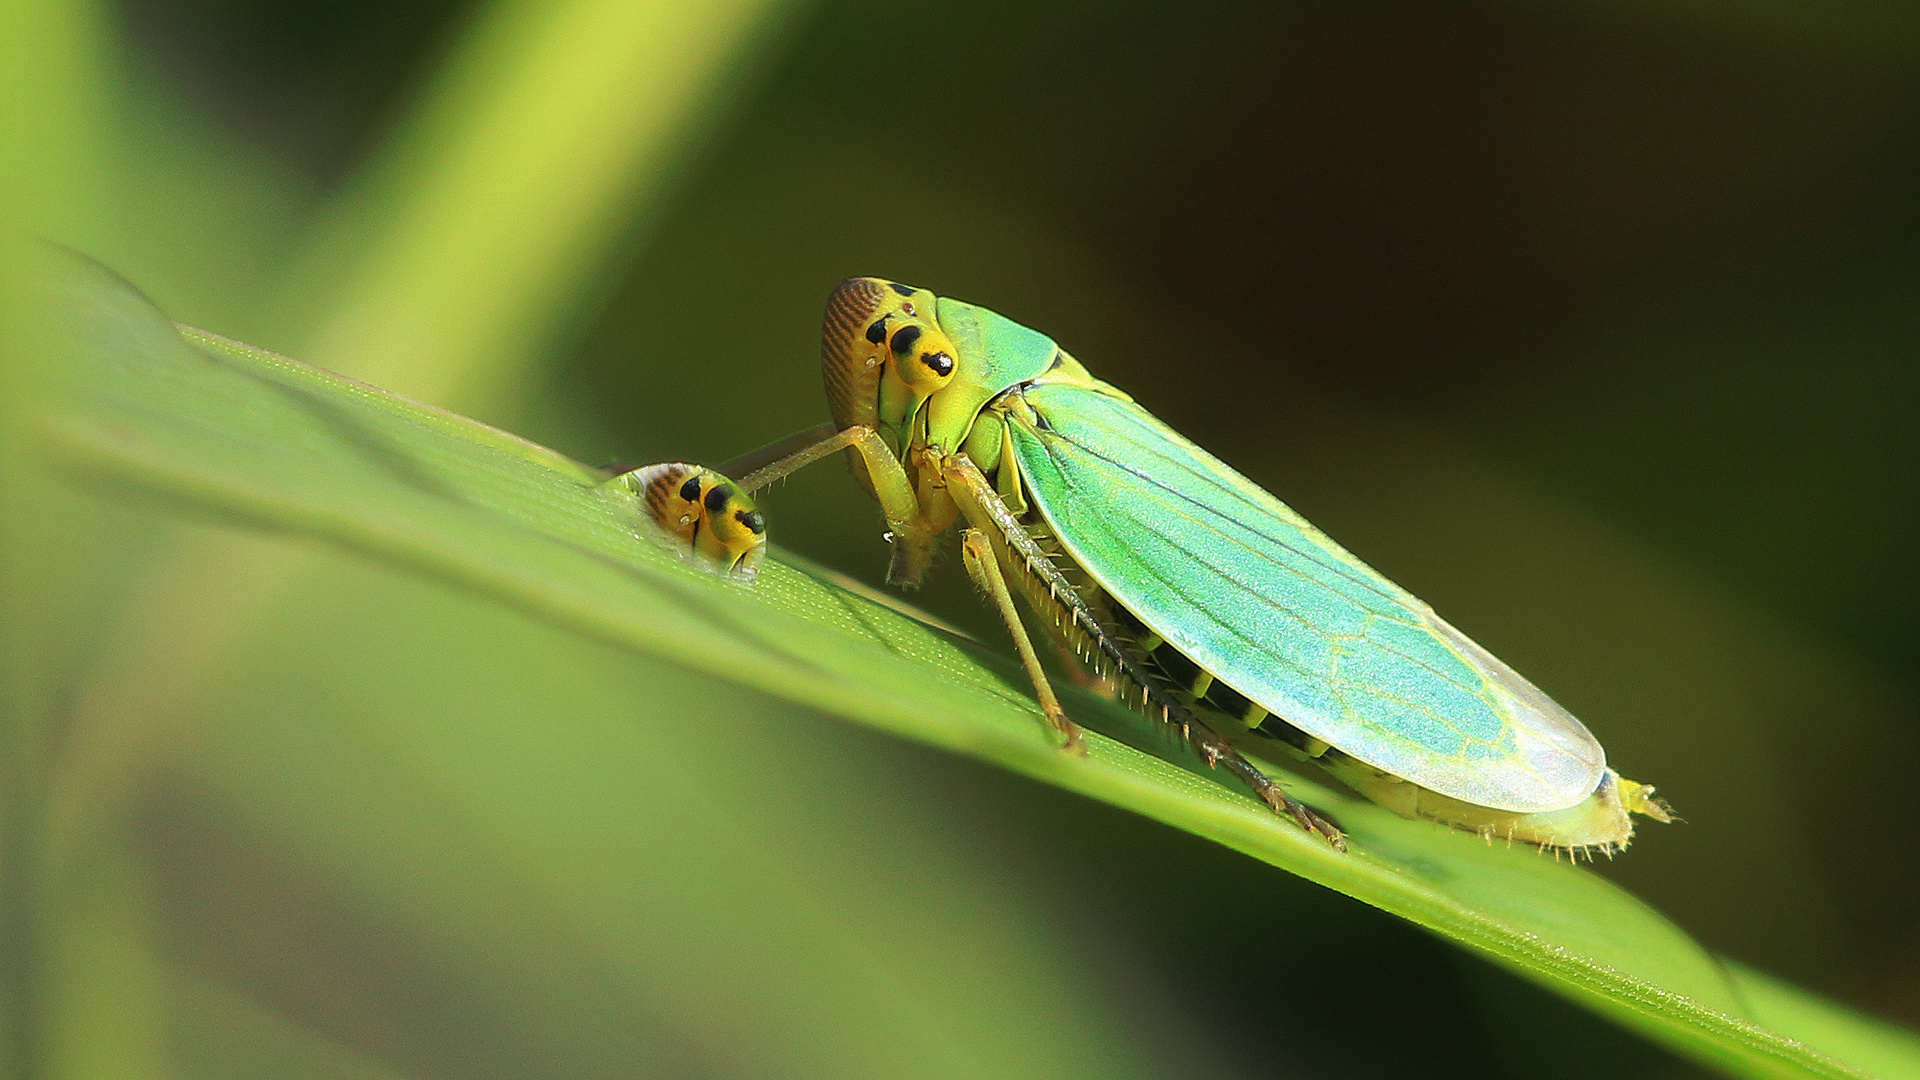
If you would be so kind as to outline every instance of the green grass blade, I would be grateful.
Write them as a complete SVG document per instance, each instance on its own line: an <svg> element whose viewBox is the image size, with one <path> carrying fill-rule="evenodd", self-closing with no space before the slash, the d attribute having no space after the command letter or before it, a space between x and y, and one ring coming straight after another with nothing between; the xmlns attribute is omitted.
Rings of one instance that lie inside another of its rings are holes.
<svg viewBox="0 0 1920 1080"><path fill-rule="evenodd" d="M71 301L77 316L66 392L41 426L49 446L73 472L97 484L166 498L247 522L317 536L380 561L407 567L592 637L950 751L967 754L1185 829L1414 921L1703 1061L1741 1076L1864 1076L1866 1067L1920 1073L1920 1054L1866 1019L1724 967L1660 915L1597 876L1526 850L1489 846L1468 835L1401 819L1300 781L1309 799L1334 811L1354 841L1344 857L1202 774L1136 750L1159 736L1133 713L1081 695L1068 702L1075 715L1114 738L1095 738L1088 758L1062 756L1044 732L1015 666L794 562L773 559L754 588L702 575L636 537L633 510L576 463L502 432L210 334L177 331L128 287L94 267L80 267Z"/></svg>

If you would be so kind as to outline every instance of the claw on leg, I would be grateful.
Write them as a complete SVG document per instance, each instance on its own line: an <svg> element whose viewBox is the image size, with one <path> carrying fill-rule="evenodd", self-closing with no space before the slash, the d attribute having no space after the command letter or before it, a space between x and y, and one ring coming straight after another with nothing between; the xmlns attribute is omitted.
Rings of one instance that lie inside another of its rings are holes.
<svg viewBox="0 0 1920 1080"><path fill-rule="evenodd" d="M1261 794L1275 811L1288 815L1306 832L1322 836L1331 847L1340 852L1345 852L1347 848L1344 833L1330 818L1305 805L1279 789L1276 784L1271 790L1271 796L1266 791ZM1272 796L1278 796L1277 804Z"/></svg>
<svg viewBox="0 0 1920 1080"><path fill-rule="evenodd" d="M1319 834L1337 851L1344 852L1348 849L1344 833L1332 819L1293 799L1289 795L1286 799L1288 812L1307 832Z"/></svg>
<svg viewBox="0 0 1920 1080"><path fill-rule="evenodd" d="M1062 751L1078 756L1085 756L1088 752L1082 730L1061 712L1057 718L1049 715L1049 722L1058 730L1063 732L1064 737L1061 747Z"/></svg>
<svg viewBox="0 0 1920 1080"><path fill-rule="evenodd" d="M1251 787L1262 800L1277 813L1290 817L1306 832L1321 836L1337 851L1344 853L1347 849L1344 833L1331 818L1307 806L1288 794L1257 768L1229 748L1225 754L1210 744L1219 737L1209 732L1210 739L1196 740L1196 748L1211 761L1217 759L1226 762L1231 770Z"/></svg>

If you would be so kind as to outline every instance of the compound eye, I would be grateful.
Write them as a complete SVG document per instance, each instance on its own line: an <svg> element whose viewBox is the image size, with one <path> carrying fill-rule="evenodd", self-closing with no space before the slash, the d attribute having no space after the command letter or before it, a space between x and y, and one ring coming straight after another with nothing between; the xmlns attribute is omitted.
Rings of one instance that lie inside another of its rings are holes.
<svg viewBox="0 0 1920 1080"><path fill-rule="evenodd" d="M893 334L890 347L895 355L903 357L908 355L924 334L923 328L917 325L910 324L902 327Z"/></svg>

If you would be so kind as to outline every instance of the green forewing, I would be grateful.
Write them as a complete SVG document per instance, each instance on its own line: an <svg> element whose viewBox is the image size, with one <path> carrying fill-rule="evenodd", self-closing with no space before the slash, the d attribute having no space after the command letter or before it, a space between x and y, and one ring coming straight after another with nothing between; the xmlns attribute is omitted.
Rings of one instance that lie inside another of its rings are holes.
<svg viewBox="0 0 1920 1080"><path fill-rule="evenodd" d="M1352 556L1278 500L1108 387L1042 380L1014 391L1032 410L1007 402L1016 458L1035 503L1066 550L1098 583L1162 637L1220 679L1287 722L1378 768L1460 800L1512 812L1564 809L1591 794L1604 771L1604 751L1579 721L1508 667L1435 615L1429 607Z"/></svg>

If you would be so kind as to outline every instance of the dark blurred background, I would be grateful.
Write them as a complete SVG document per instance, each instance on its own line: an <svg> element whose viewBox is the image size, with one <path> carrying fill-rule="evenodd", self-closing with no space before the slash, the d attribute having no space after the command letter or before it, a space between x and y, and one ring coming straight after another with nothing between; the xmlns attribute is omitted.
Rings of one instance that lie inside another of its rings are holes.
<svg viewBox="0 0 1920 1080"><path fill-rule="evenodd" d="M841 276L883 274L983 304L1050 333L1093 370L1275 492L1555 694L1599 733L1622 772L1659 785L1686 818L1599 867L1716 949L1885 1017L1920 1022L1920 840L1904 805L1920 746L1920 363L1920 11L1898 4L912 3L825 0L795 7L738 73L659 204L636 220L519 404L487 417L589 461L722 460L825 418L815 365L819 303ZM1170 1047L1193 1046L1194 1074L1568 1076L1685 1071L1678 1060L1391 919L1181 834L962 762L891 749L904 775L984 828L992 855L1070 915L1075 946L1125 979L1150 980ZM143 103L130 124L211 146L258 194L208 215L262 223L170 279L140 280L175 317L271 347L293 348L227 279L285 252L304 214L353 174L475 13L457 1L131 0L122 6L128 78ZM291 973L236 959L231 934L193 930L223 858L241 859L177 792L150 809L157 866L199 961L326 1029L361 1030L283 992ZM779 544L871 581L886 563L875 512L838 467L820 468L763 498ZM1002 638L953 565L916 600L992 642ZM345 980L342 996L370 995L404 1016L420 999Z"/></svg>

